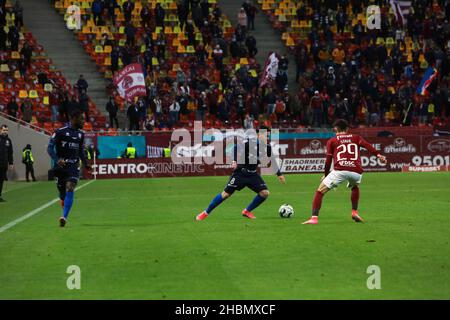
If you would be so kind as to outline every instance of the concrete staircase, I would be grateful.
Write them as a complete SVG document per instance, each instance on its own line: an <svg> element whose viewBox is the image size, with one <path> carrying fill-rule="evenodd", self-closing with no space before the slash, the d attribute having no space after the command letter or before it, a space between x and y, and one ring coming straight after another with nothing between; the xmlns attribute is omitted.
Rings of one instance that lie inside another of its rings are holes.
<svg viewBox="0 0 450 320"><path fill-rule="evenodd" d="M258 5L257 1L253 1L253 4L257 6L258 10L255 20L255 30L250 32L255 38L257 42L258 53L256 57L257 62L264 66L267 57L270 51L274 51L281 55L281 54L290 52L281 40L281 35L272 26L268 18ZM237 25L237 16L240 9L245 0L219 0L219 5L223 12L230 20L234 27ZM295 64L293 55L289 55L288 83L289 89L291 93L296 93L298 89L298 84L295 83Z"/></svg>
<svg viewBox="0 0 450 320"><path fill-rule="evenodd" d="M80 74L83 74L89 85L88 94L98 108L103 114L107 115L105 108L108 98L106 87L107 82L102 75L98 72L95 64L84 50L73 32L67 29L63 17L53 8L53 1L49 0L21 0L24 10L24 24L33 34L39 44L41 44L48 55L53 61L55 67L59 69L67 80L74 86ZM119 124L123 127L124 121Z"/></svg>

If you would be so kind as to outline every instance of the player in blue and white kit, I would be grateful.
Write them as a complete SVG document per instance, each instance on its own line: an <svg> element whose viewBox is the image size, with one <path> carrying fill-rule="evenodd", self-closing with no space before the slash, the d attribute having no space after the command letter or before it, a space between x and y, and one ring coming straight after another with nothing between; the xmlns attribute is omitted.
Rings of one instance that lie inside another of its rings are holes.
<svg viewBox="0 0 450 320"><path fill-rule="evenodd" d="M230 197L235 191L239 191L246 187L250 188L256 195L252 202L242 211L242 216L251 219L256 218L252 211L267 199L269 195L269 191L267 186L263 179L257 171L258 166L261 162L260 156L264 156L263 150L266 149L265 154L270 159L280 182L285 184L285 178L279 168L270 144L268 144L266 134L269 128L262 126L257 130L258 134L257 137L248 138L244 145L243 149L238 155L238 149L236 144L234 148L232 166L234 170L224 190L216 196L205 210L196 216L196 221L201 221L207 218L212 211L224 201Z"/></svg>
<svg viewBox="0 0 450 320"><path fill-rule="evenodd" d="M54 174L57 179L57 187L59 192L59 196L63 210L63 215L59 220L61 228L66 225L68 216L72 206L74 197L74 191L79 179L80 173L80 159L87 170L91 169L87 162L84 151L84 134L82 130L84 123L84 116L81 111L77 110L70 115L70 125L57 129L51 137L47 152L54 161L55 165L53 169Z"/></svg>

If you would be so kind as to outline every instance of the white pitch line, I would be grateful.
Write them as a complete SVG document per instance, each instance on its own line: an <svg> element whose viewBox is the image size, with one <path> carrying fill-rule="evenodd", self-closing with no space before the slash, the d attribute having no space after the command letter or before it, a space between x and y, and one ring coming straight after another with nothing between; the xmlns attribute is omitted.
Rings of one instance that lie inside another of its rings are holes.
<svg viewBox="0 0 450 320"><path fill-rule="evenodd" d="M60 198L56 198L39 207L16 219L1 227L0 228L0 233L2 233L13 227L19 223L33 216L52 205L57 202ZM75 191L77 191L81 189L95 181L96 180L92 180L76 188Z"/></svg>

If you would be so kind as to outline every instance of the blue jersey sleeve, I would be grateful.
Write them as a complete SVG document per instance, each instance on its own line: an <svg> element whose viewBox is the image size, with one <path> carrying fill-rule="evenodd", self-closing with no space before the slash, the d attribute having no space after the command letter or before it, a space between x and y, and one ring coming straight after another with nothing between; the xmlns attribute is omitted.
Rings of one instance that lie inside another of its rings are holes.
<svg viewBox="0 0 450 320"><path fill-rule="evenodd" d="M57 137L57 132L55 132L51 137L47 148L47 152L53 161L54 160L56 163L58 159L56 151Z"/></svg>
<svg viewBox="0 0 450 320"><path fill-rule="evenodd" d="M82 162L84 167L87 167L88 165L88 163L86 157L84 143L84 133L83 135L79 145L79 155L80 159Z"/></svg>

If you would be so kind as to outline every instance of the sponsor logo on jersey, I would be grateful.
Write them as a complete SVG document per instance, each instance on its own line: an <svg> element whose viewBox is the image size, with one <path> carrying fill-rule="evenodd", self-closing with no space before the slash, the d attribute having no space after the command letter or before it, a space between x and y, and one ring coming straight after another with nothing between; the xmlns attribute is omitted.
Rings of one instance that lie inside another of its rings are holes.
<svg viewBox="0 0 450 320"><path fill-rule="evenodd" d="M343 167L356 167L355 163L354 161L344 160L340 160L342 161L338 161L339 165Z"/></svg>

